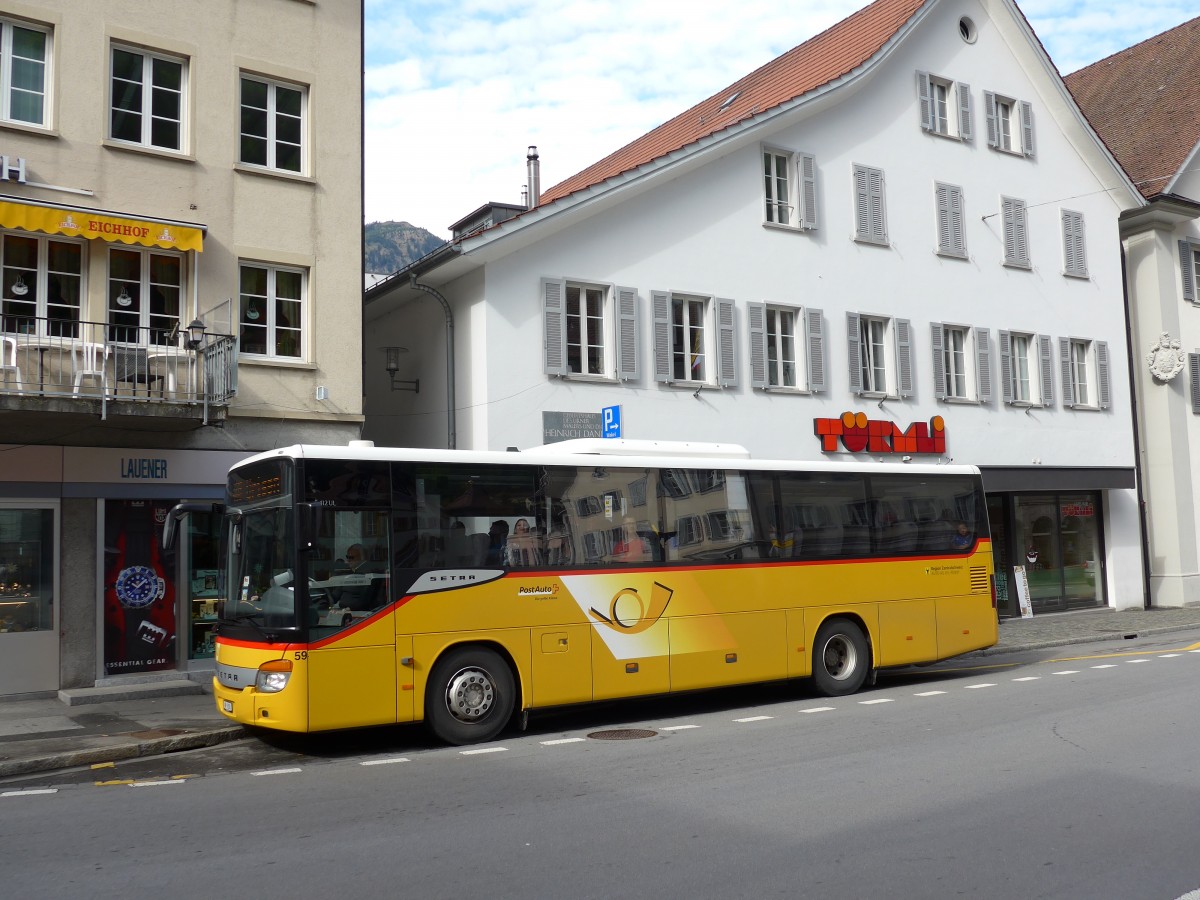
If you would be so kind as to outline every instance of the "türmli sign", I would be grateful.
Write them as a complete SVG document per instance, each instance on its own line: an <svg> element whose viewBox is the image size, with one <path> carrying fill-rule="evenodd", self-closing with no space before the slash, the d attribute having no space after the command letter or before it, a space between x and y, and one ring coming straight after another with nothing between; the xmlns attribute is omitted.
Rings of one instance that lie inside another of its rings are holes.
<svg viewBox="0 0 1200 900"><path fill-rule="evenodd" d="M889 420L870 420L865 413L844 412L839 418L814 418L815 433L821 443L821 450L828 452L840 451L897 454L944 454L946 449L945 423L941 416L934 416L927 422L914 422L905 429Z"/></svg>

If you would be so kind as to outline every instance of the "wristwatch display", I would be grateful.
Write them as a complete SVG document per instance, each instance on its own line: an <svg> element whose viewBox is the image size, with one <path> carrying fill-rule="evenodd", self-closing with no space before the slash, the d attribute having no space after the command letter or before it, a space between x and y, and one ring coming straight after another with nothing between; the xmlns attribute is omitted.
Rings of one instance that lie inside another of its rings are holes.
<svg viewBox="0 0 1200 900"><path fill-rule="evenodd" d="M147 607L163 597L165 592L165 581L157 575L151 567L139 565L125 567L119 574L115 584L117 597L123 607L130 609L139 609Z"/></svg>

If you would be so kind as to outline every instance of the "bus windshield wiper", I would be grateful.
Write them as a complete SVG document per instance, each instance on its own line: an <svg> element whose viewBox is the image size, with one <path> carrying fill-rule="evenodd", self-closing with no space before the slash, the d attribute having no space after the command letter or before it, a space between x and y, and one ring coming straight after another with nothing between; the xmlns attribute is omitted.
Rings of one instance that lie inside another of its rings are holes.
<svg viewBox="0 0 1200 900"><path fill-rule="evenodd" d="M262 623L255 614L248 613L233 616L225 620L240 624L244 622L248 624L265 640L272 643L276 642L276 633L266 631Z"/></svg>

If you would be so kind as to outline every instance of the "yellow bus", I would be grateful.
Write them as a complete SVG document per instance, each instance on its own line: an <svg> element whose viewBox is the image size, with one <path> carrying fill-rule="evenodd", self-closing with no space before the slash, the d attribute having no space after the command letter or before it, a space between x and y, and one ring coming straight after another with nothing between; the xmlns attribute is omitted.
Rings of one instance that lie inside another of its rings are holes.
<svg viewBox="0 0 1200 900"><path fill-rule="evenodd" d="M302 732L424 720L438 738L455 745L486 741L532 710L611 699L807 677L823 695L853 694L880 668L931 662L989 646L998 639L992 556L981 477L977 468L959 465L818 463L756 460L738 446L608 440L564 443L521 452L479 452L378 448L365 441L344 447L294 446L253 456L230 470L223 512L226 532L213 690L219 712L245 725Z"/></svg>

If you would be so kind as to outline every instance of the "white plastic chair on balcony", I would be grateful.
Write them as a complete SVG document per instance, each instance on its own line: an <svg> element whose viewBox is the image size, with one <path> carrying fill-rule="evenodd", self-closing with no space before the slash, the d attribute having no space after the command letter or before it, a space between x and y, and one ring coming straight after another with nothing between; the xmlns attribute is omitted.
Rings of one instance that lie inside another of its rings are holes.
<svg viewBox="0 0 1200 900"><path fill-rule="evenodd" d="M14 381L18 392L23 392L22 374L17 362L17 338L5 336L0 338L0 382L7 383L10 379Z"/></svg>
<svg viewBox="0 0 1200 900"><path fill-rule="evenodd" d="M90 342L85 342L78 344L72 344L72 365L74 374L73 389L73 396L79 396L84 378L91 378L97 380L102 393L107 386L106 364L109 353L109 347L105 344Z"/></svg>

